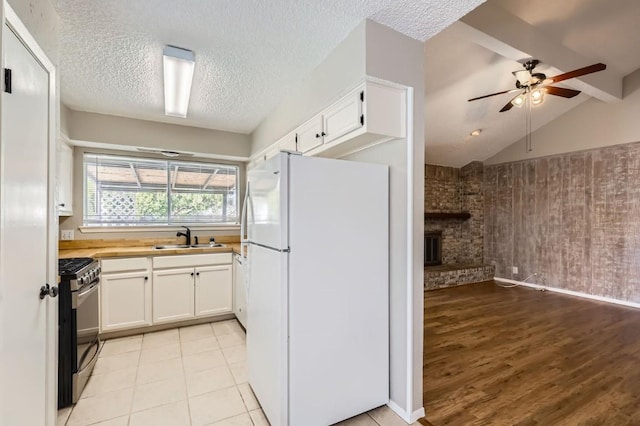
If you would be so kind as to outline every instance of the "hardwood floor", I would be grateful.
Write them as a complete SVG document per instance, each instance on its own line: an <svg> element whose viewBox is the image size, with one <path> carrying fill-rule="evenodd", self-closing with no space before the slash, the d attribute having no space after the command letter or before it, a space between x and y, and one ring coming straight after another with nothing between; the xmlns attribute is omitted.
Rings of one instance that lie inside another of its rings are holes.
<svg viewBox="0 0 640 426"><path fill-rule="evenodd" d="M622 307L526 288L502 288L490 282L425 292L424 397L427 420L435 426L452 425L572 425L640 425L640 310Z"/></svg>

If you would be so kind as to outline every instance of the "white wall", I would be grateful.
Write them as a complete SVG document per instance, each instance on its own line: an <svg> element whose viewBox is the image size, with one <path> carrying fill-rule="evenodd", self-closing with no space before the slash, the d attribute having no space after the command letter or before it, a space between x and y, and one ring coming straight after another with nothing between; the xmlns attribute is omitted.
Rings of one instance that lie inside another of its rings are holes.
<svg viewBox="0 0 640 426"><path fill-rule="evenodd" d="M157 122L93 113L69 110L68 119L68 137L74 141L114 145L115 149L126 149L126 147L141 147L193 152L207 154L214 154L222 158L235 159L245 159L249 156L251 141L250 135Z"/></svg>
<svg viewBox="0 0 640 426"><path fill-rule="evenodd" d="M396 374L392 374L391 390L395 402L412 414L422 409L423 404L423 286L424 180L424 44L374 22L368 21L366 31L366 71L368 75L412 87L414 95L412 129L407 130L413 138L403 141L394 141L390 147L375 147L367 154L391 163L391 179L392 191L391 213L393 217L390 237L399 245L404 245L405 249L395 253L400 248L392 246L391 258L393 275L392 288L392 323L396 330L392 330L392 337L398 344L392 346L392 371L396 369ZM405 398L407 393L411 394L410 399ZM398 198L397 203L392 198Z"/></svg>
<svg viewBox="0 0 640 426"><path fill-rule="evenodd" d="M486 161L486 164L496 164L546 156L632 142L640 141L640 69L624 78L623 100L616 103L605 103L593 98L586 101L545 126L532 133L533 152L525 153L525 143L523 139L509 146Z"/></svg>
<svg viewBox="0 0 640 426"><path fill-rule="evenodd" d="M64 137L68 138L69 134L69 123L71 112L71 110L63 104L60 104L60 132Z"/></svg>
<svg viewBox="0 0 640 426"><path fill-rule="evenodd" d="M59 33L60 19L52 4L49 0L7 0L11 7L48 57L55 65L59 65Z"/></svg>
<svg viewBox="0 0 640 426"><path fill-rule="evenodd" d="M287 96L275 110L262 121L252 134L252 153L256 153L277 140L320 111L336 98L362 79L365 74L365 22L363 21L343 40L309 76L305 78L297 90Z"/></svg>

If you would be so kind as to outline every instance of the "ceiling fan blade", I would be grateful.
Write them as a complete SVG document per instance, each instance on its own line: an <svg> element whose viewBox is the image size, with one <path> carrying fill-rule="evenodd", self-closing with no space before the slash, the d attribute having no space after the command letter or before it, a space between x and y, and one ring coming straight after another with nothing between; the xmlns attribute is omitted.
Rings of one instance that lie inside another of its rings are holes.
<svg viewBox="0 0 640 426"><path fill-rule="evenodd" d="M515 99L523 93L525 93L523 92L521 93L520 93L511 99L499 112L504 112L509 110L513 108L513 100Z"/></svg>
<svg viewBox="0 0 640 426"><path fill-rule="evenodd" d="M602 63L598 63L582 68L578 69L549 78L546 80L550 80L554 83L573 78L604 70L606 69L606 65Z"/></svg>
<svg viewBox="0 0 640 426"><path fill-rule="evenodd" d="M572 98L576 96L582 92L576 90L558 87L548 86L545 89L547 94L559 96L566 98Z"/></svg>
<svg viewBox="0 0 640 426"><path fill-rule="evenodd" d="M522 89L510 89L512 90L508 90L490 94L474 98L468 100L469 102L494 96L519 91Z"/></svg>

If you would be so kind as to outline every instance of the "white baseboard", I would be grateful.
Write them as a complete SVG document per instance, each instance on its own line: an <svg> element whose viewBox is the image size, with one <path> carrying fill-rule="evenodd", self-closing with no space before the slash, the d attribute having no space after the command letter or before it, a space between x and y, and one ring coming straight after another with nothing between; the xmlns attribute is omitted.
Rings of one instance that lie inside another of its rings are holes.
<svg viewBox="0 0 640 426"><path fill-rule="evenodd" d="M411 424L415 423L419 419L425 417L426 414L425 413L424 407L421 407L421 408L413 412L410 419L411 419Z"/></svg>
<svg viewBox="0 0 640 426"><path fill-rule="evenodd" d="M388 406L393 411L399 416L408 424L412 424L421 418L425 416L425 411L423 407L417 410L410 414L405 410L403 409L393 401L389 401Z"/></svg>
<svg viewBox="0 0 640 426"><path fill-rule="evenodd" d="M587 294L570 290L562 289L561 288L545 286L537 284L518 281L504 278L495 277L494 280L496 281L513 284L536 289L549 291L596 301L636 308L640 309L640 303L626 301L600 296Z"/></svg>

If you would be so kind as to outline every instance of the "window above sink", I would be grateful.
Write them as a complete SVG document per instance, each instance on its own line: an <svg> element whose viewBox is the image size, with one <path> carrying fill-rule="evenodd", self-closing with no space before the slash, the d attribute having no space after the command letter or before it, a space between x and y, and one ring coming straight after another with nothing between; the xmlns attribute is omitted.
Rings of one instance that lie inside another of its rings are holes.
<svg viewBox="0 0 640 426"><path fill-rule="evenodd" d="M85 153L83 159L84 226L110 227L115 226L153 226L191 224L213 225L218 224L238 224L238 187L239 169L235 165L167 160Z"/></svg>

